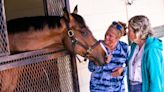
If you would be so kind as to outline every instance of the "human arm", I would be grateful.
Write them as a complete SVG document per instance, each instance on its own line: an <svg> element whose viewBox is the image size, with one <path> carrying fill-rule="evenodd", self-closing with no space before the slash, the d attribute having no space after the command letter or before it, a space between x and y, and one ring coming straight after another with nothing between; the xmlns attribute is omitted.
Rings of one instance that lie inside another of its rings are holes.
<svg viewBox="0 0 164 92"><path fill-rule="evenodd" d="M149 83L148 92L163 92L162 90L164 89L162 88L164 85L163 81L164 75L163 68L164 70L163 66L164 68L163 58L161 50L157 49L150 49L147 54L147 69L146 67L148 74L148 79L147 79Z"/></svg>
<svg viewBox="0 0 164 92"><path fill-rule="evenodd" d="M98 66L93 63L93 61L89 60L88 68L90 72L98 72L102 71L103 66ZM110 62L112 58L112 54L111 53L107 55L109 56L106 57L106 61L105 62L106 64L110 63Z"/></svg>
<svg viewBox="0 0 164 92"><path fill-rule="evenodd" d="M117 76L121 76L123 74L124 68L125 67L119 67L115 68L112 72L112 76L117 77Z"/></svg>
<svg viewBox="0 0 164 92"><path fill-rule="evenodd" d="M126 64L125 63L122 67L118 67L113 70L112 71L112 76L116 77L119 76L124 76L126 74L127 68Z"/></svg>
<svg viewBox="0 0 164 92"><path fill-rule="evenodd" d="M102 66L97 66L91 61L89 61L88 68L90 72L98 72L102 71Z"/></svg>
<svg viewBox="0 0 164 92"><path fill-rule="evenodd" d="M114 77L119 76L124 76L126 74L128 61L129 48L128 45L123 44L122 47L123 47L122 54L123 57L118 57L122 60L119 61L124 63L123 64L123 65L115 68L115 69L112 70L112 76L116 76ZM123 53L124 53L124 54L123 55ZM121 59L121 58L122 58L123 59Z"/></svg>

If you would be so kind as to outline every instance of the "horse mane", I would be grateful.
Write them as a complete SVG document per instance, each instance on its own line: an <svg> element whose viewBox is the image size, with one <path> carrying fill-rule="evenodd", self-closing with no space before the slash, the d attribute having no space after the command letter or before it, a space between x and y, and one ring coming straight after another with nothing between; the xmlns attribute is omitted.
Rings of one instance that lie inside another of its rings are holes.
<svg viewBox="0 0 164 92"><path fill-rule="evenodd" d="M57 28L61 27L61 25L60 21L62 17L58 16L35 16L31 17L26 17L14 19L7 21L7 28L9 33L13 33L18 32L28 31L31 27L35 29L33 30L41 30L46 26L48 26L48 28Z"/></svg>
<svg viewBox="0 0 164 92"><path fill-rule="evenodd" d="M60 21L63 17L66 22L66 19L64 17L58 16L34 16L32 17L28 17L18 18L7 21L7 29L9 33L23 32L27 31L31 28L32 28L37 31L37 30L41 30L46 26L48 26L49 29L53 28L57 28L61 27L61 23ZM76 22L79 27L84 28L82 27L86 27L85 21L84 20L80 15L72 13L71 15L72 15Z"/></svg>

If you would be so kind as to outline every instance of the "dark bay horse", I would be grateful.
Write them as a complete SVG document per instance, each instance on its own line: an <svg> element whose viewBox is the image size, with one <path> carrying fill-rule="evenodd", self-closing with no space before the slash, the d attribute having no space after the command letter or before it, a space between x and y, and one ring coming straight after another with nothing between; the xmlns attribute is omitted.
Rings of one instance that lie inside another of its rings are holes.
<svg viewBox="0 0 164 92"><path fill-rule="evenodd" d="M47 16L29 17L16 19L8 21L7 25L9 40L9 44L11 53L20 52L30 51L35 50L52 47L61 48L65 48L71 53L78 54L84 57L86 57L93 61L96 65L100 65L104 64L105 58L105 53L98 41L94 38L91 32L85 23L83 18L79 15L77 13L77 8L75 8L73 13L68 13L65 8L63 17L57 16ZM18 71L19 70L11 69L11 72L2 73L2 75L0 72L0 80L3 80L0 84L2 87L0 91L3 92L12 92L15 88L20 75Z"/></svg>

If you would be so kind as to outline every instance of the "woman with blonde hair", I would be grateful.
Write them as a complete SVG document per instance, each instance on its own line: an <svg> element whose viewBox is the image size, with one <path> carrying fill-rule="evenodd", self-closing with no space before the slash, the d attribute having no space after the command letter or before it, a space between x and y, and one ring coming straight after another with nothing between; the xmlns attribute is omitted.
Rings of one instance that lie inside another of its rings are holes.
<svg viewBox="0 0 164 92"><path fill-rule="evenodd" d="M125 92L125 89L123 81L124 75L124 69L123 65L127 62L128 56L128 45L124 42L120 41L120 38L125 35L126 35L126 24L125 24L121 22L116 22L114 21L109 27L106 32L105 36L105 40L103 41L107 51L107 57L106 64L105 64L102 66L96 66L93 62L89 61L89 63L88 67L91 73L90 88L90 92Z"/></svg>
<svg viewBox="0 0 164 92"><path fill-rule="evenodd" d="M162 41L159 39L151 36L153 35L151 26L149 20L146 16L142 15L132 17L129 21L128 30L128 37L131 42L132 42L131 47L131 48L128 60L128 76L129 92L164 92L164 62L162 52L163 48Z"/></svg>

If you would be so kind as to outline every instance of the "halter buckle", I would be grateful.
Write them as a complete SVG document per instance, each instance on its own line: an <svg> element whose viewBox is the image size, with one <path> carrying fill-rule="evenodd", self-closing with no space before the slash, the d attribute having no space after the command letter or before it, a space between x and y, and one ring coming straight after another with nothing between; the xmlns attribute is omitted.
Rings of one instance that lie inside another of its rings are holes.
<svg viewBox="0 0 164 92"><path fill-rule="evenodd" d="M73 37L74 35L74 33L71 29L70 31L69 29L68 34L69 37Z"/></svg>

